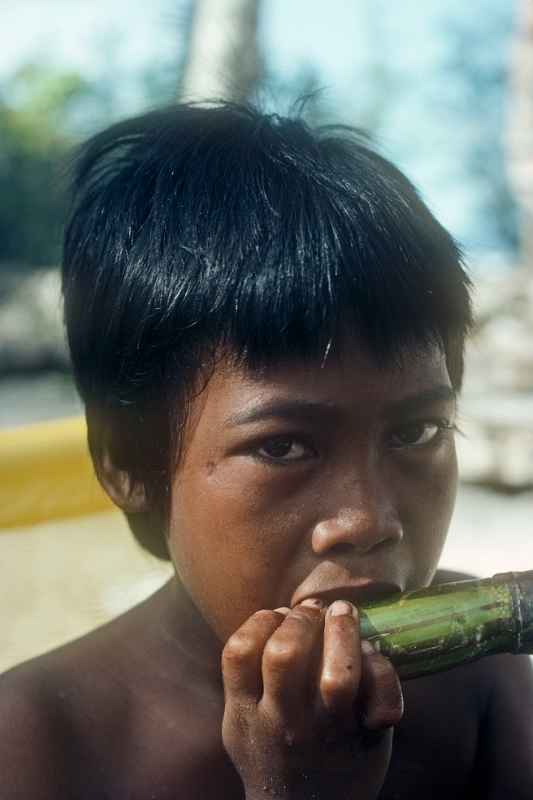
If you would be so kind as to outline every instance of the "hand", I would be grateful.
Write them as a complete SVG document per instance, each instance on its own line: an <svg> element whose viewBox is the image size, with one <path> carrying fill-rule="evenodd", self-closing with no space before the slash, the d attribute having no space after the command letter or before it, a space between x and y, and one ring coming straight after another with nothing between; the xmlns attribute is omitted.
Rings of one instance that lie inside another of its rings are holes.
<svg viewBox="0 0 533 800"><path fill-rule="evenodd" d="M247 800L272 797L294 800L333 800L337 798L359 800L377 797L387 773L392 743L392 727L402 718L403 704L399 680L390 662L374 651L369 643L360 641L357 609L349 603L337 601L325 612L318 600L308 599L293 609L264 610L256 612L227 641L222 657L225 703L222 734L224 745L243 781Z"/></svg>

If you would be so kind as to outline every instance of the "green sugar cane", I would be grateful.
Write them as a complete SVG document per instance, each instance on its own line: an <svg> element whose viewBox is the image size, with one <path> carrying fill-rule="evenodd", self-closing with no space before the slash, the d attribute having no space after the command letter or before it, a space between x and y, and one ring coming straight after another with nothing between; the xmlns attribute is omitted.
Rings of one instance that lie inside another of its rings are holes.
<svg viewBox="0 0 533 800"><path fill-rule="evenodd" d="M533 571L499 574L487 579L462 581L434 586L420 590L403 592L359 607L362 638L368 639L376 649L391 660L402 679L413 678L444 670L492 654L504 652L519 653L533 653Z"/></svg>

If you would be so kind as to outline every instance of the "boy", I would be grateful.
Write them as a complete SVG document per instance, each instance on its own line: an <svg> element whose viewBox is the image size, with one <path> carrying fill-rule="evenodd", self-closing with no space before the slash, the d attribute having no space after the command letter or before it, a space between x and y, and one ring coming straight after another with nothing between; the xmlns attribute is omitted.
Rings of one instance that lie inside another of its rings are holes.
<svg viewBox="0 0 533 800"><path fill-rule="evenodd" d="M358 636L357 603L453 576L435 575L456 495L454 423L463 367L463 343L470 324L469 285L455 243L432 216L407 179L348 128L309 129L302 121L265 116L252 109L227 104L209 107L181 106L114 126L91 141L78 162L73 209L65 237L63 279L66 324L76 378L87 412L90 450L100 482L126 515L138 540L154 554L172 559L176 576L150 599L94 633L5 674L0 685L0 777L2 800L18 799L279 798L530 798L533 793L532 691L528 658L499 656L401 685L391 664Z"/></svg>

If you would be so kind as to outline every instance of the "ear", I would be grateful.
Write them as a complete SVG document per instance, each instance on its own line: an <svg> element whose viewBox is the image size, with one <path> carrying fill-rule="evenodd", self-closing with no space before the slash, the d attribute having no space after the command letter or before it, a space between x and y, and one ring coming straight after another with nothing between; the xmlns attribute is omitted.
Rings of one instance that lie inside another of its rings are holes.
<svg viewBox="0 0 533 800"><path fill-rule="evenodd" d="M98 480L112 501L124 511L130 513L145 512L149 510L145 486L141 481L134 479L128 471L117 466L114 462L108 449L104 447L101 451L98 459L94 459L95 469Z"/></svg>

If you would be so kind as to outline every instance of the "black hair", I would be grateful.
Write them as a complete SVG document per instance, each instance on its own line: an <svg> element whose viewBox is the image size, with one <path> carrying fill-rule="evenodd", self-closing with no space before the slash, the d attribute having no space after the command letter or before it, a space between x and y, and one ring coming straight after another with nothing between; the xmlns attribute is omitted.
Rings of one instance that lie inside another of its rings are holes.
<svg viewBox="0 0 533 800"><path fill-rule="evenodd" d="M470 286L457 244L431 213L407 178L375 150L360 132L345 126L309 127L302 119L267 115L251 107L220 102L209 105L182 104L119 123L91 139L81 152L75 168L73 205L64 240L63 281L66 326L75 377L88 412L90 447L96 460L104 430L115 432L115 460L143 481L161 509L165 504L191 389L209 354L222 346L253 369L289 357L320 357L347 325L380 360L399 357L404 346L437 344L445 353L453 386L461 388L464 339L471 323ZM162 556L165 548L156 535L134 531L145 547Z"/></svg>

